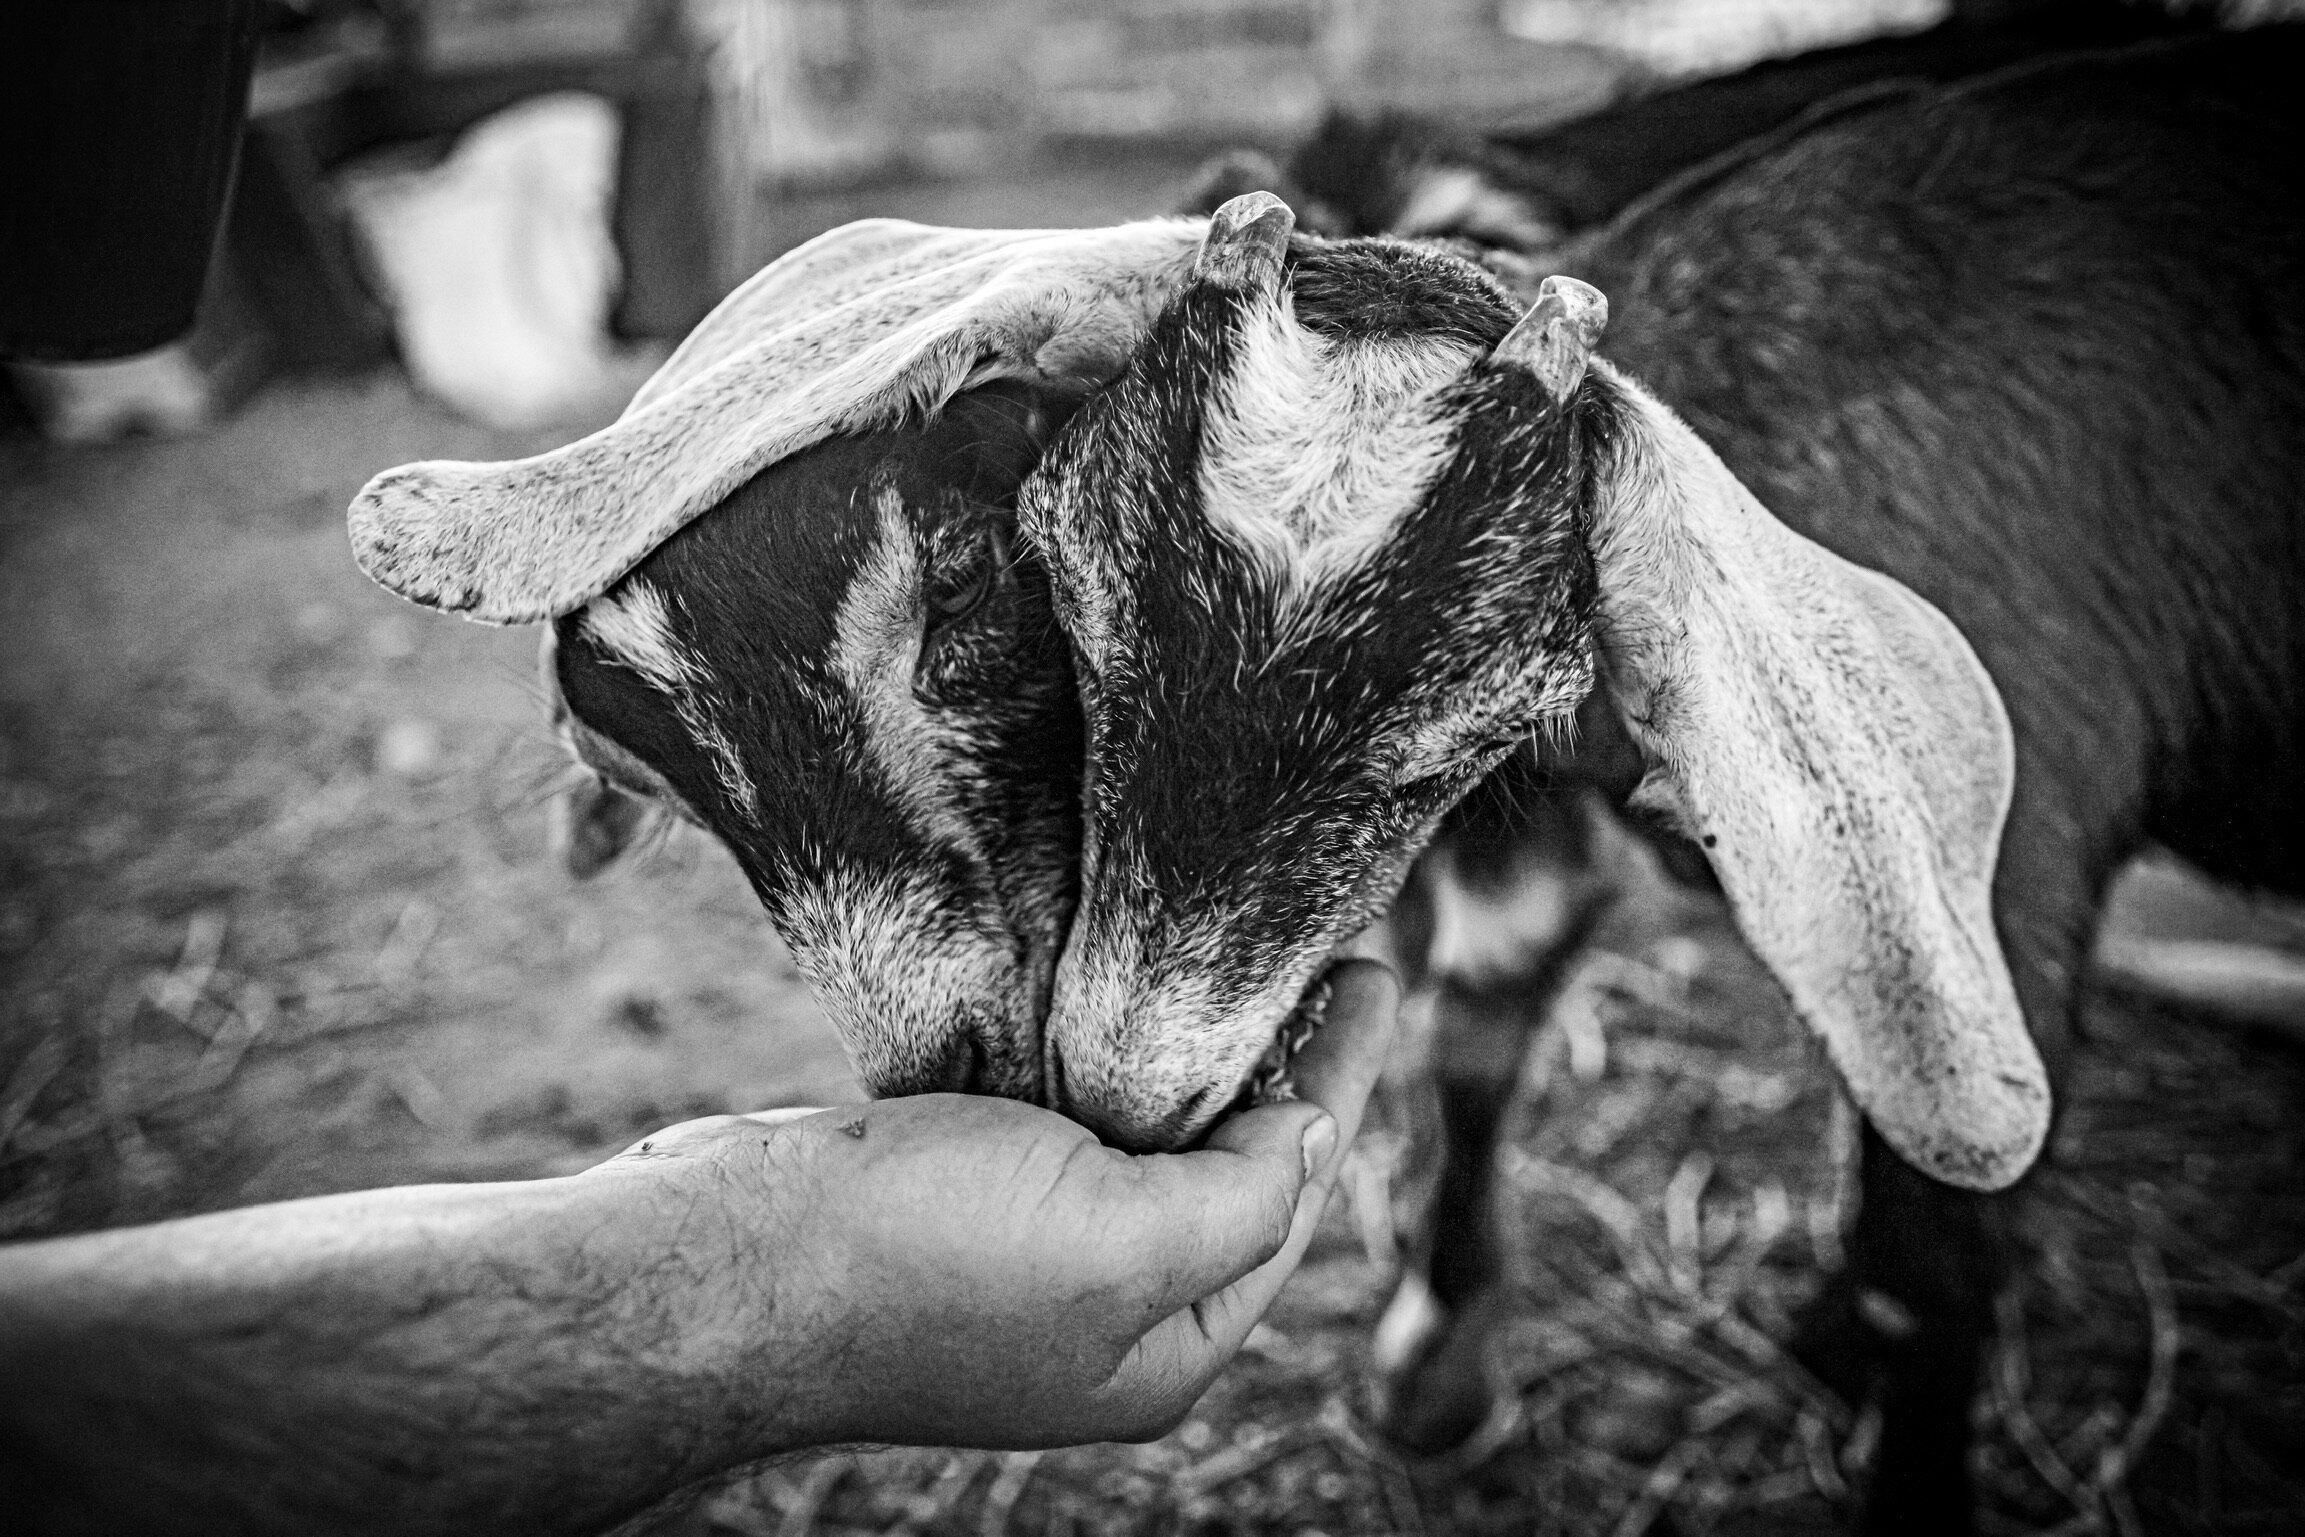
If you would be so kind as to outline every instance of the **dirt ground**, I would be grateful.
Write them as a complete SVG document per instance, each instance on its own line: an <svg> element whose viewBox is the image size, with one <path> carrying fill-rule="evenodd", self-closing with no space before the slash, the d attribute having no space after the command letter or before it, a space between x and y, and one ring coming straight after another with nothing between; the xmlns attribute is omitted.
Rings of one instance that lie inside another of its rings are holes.
<svg viewBox="0 0 2305 1537"><path fill-rule="evenodd" d="M429 617L373 590L349 564L341 516L369 473L417 457L502 458L564 441L587 423L516 439L463 424L386 375L272 385L207 437L70 451L0 435L0 1236L26 1237L375 1183L516 1176L582 1167L645 1131L696 1113L856 1098L841 1050L726 856L688 834L590 885L573 885L547 855L544 802L560 769L531 688L534 636ZM1499 1410L1468 1452L1430 1464L1395 1458L1368 1427L1368 1336L1397 1272L1396 1230L1429 1173L1416 1076L1405 1056L1317 1251L1250 1348L1185 1426L1158 1444L1012 1456L940 1451L840 1454L751 1472L639 1527L659 1534L838 1532L1747 1532L1839 1529L1875 1429L1862 1407L1836 1403L1781 1354L1793 1313L1840 1256L1851 1122L1831 1082L1716 908L1657 887L1629 899L1540 1033L1502 1183L1517 1283L1467 1364L1499 1388ZM1977 1415L1990 1531L2268 1533L2305 1531L2305 1052L2110 988L2095 997L2051 1158L2021 1199L2027 1271L2004 1301L2005 1341ZM1094 222L1151 207L1173 167L1122 176L882 193L781 209L788 235L869 210L963 223Z"/></svg>

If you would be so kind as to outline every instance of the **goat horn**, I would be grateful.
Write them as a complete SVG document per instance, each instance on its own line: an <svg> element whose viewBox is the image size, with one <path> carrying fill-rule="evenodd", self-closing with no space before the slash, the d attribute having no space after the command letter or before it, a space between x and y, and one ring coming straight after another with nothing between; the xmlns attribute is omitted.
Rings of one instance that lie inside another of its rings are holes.
<svg viewBox="0 0 2305 1537"><path fill-rule="evenodd" d="M1296 222L1288 203L1269 191L1255 191L1231 198L1217 208L1196 260L1195 276L1240 291L1260 291L1272 289L1278 282L1287 243Z"/></svg>
<svg viewBox="0 0 2305 1537"><path fill-rule="evenodd" d="M1555 401L1565 401L1583 377L1590 354L1606 325L1609 303L1599 289L1571 277L1553 275L1543 279L1536 302L1494 349L1493 359L1527 368Z"/></svg>

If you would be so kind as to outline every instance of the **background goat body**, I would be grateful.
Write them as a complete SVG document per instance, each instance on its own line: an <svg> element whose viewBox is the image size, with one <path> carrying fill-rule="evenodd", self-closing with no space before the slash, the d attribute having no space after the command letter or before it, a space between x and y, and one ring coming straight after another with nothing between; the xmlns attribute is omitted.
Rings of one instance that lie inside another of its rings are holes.
<svg viewBox="0 0 2305 1537"><path fill-rule="evenodd" d="M1947 93L1911 92L1767 144L1529 266L1589 277L1618 312L1604 350L1676 410L1771 513L1951 615L1985 664L2015 728L2015 793L1994 885L1994 923L2027 1024L2053 1057L2062 1043L2099 895L2114 865L2153 836L2228 879L2295 890L2305 866L2298 550L2305 342L2296 167L2274 147L2297 133L2285 85L2300 39L2279 30L2032 70ZM1118 392L1093 403L1025 492L1026 522L1047 543L1088 674L1092 760L1086 882L1050 1024L1062 1058L1165 1059L1163 1074L1072 1072L1086 1115L1133 1136L1174 1134L1215 1104L1288 995L1382 892L1435 813L1423 774L1485 768L1527 713L1482 730L1496 684L1480 671L1552 632L1555 669L1572 670L1576 651L1541 605L1513 632L1497 625L1530 583L1573 597L1580 561L1541 537L1582 533L1599 559L1602 667L1651 778L1686 772L1672 732L1704 703L1678 687L1628 693L1608 627L1610 510L1573 490L1602 440L1545 427L1539 402L1515 441L1487 430L1471 393L1439 409L1462 423L1458 451L1514 464L1444 557L1436 543L1307 620L1279 621L1287 601L1201 507L1221 472L1272 313L1193 313L1188 292ZM1872 1139L1852 1269L1812 1323L1811 1356L1860 1394L1875 1358L1891 1365L1873 1521L1947 1532L1970 1519L1961 1449L1997 1268L1988 1206L1902 1166ZM1303 292L1335 281L1334 257L1298 252L1294 320L1330 344L1421 309L1371 288L1361 312ZM1815 1024L1823 1023L1772 943L1767 884L1742 883L1727 844L1709 848L1746 928ZM1368 570L1426 538L1418 520L1469 506L1452 467L1375 541ZM1163 925L1223 927L1231 948L1139 946L1150 963L1109 960ZM1670 533L1618 550L1617 589L1678 558ZM1167 972L1203 974L1212 962L1234 978L1227 1002L1177 994ZM1259 807L1262 858L1221 833L1228 805ZM1565 411L1613 397L1639 421L1663 422L1603 373ZM1173 538L1117 547L1141 509L1158 508ZM1914 1140L1852 1074L1859 1098L1909 1154ZM1805 760L1827 783L1869 767L1828 752ZM1856 1305L1867 1289L1894 1299L1887 1330ZM1781 699L1796 738L1811 701ZM1764 632L1799 606L1746 613ZM1877 894L1850 887L1822 898L1829 909ZM1207 1065L1198 1085L1174 1064L1188 1053ZM1151 602L1164 623L1116 623Z"/></svg>

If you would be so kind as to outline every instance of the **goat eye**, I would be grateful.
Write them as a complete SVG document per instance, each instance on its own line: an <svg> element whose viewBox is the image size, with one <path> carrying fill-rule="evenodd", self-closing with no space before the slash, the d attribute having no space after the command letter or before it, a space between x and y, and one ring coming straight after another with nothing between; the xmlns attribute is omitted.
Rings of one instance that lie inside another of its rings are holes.
<svg viewBox="0 0 2305 1537"><path fill-rule="evenodd" d="M969 548L965 556L930 582L926 598L932 626L950 625L974 612L992 592L1008 566L1008 549L1004 532L996 526L988 526Z"/></svg>

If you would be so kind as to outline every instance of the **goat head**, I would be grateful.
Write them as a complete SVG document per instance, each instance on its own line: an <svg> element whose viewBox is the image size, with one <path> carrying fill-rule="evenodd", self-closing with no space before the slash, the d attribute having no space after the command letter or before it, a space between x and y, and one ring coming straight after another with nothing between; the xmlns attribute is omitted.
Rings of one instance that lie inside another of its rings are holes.
<svg viewBox="0 0 2305 1537"><path fill-rule="evenodd" d="M1922 1169L1963 1186L2005 1185L2032 1160L2047 1129L2047 1088L1993 932L1988 890L2013 776L2010 729L1991 681L1951 622L1898 583L1846 563L1777 522L1670 411L1590 352L1605 312L1597 292L1559 279L1524 318L1483 272L1442 252L1385 241L1299 242L1279 264L1261 260L1270 210L1213 223L1211 240L1255 239L1256 252L1210 254L1168 304L1127 373L1081 410L1020 494L1021 526L1044 554L1081 673L1088 743L1081 896L1047 1022L1053 1102L1129 1147L1182 1145L1219 1114L1334 948L1382 908L1443 814L1532 734L1562 733L1588 691L1604 688L1647 768L1635 800L1702 845L1750 938L1889 1141Z"/></svg>
<svg viewBox="0 0 2305 1537"><path fill-rule="evenodd" d="M1056 425L1087 391L1120 370L1162 299L1190 270L1200 226L1166 220L1099 231L969 232L876 221L839 229L770 266L708 317L612 427L568 447L514 464L413 464L376 477L351 509L354 551L372 578L412 601L490 622L548 621L545 673L556 725L584 772L563 816L569 866L584 874L616 855L653 804L708 828L731 849L838 1027L866 1086L882 1094L953 1088L1041 1098L1041 1022L1075 886L1080 746L1078 701L1043 577L1014 540L1014 493Z"/></svg>

